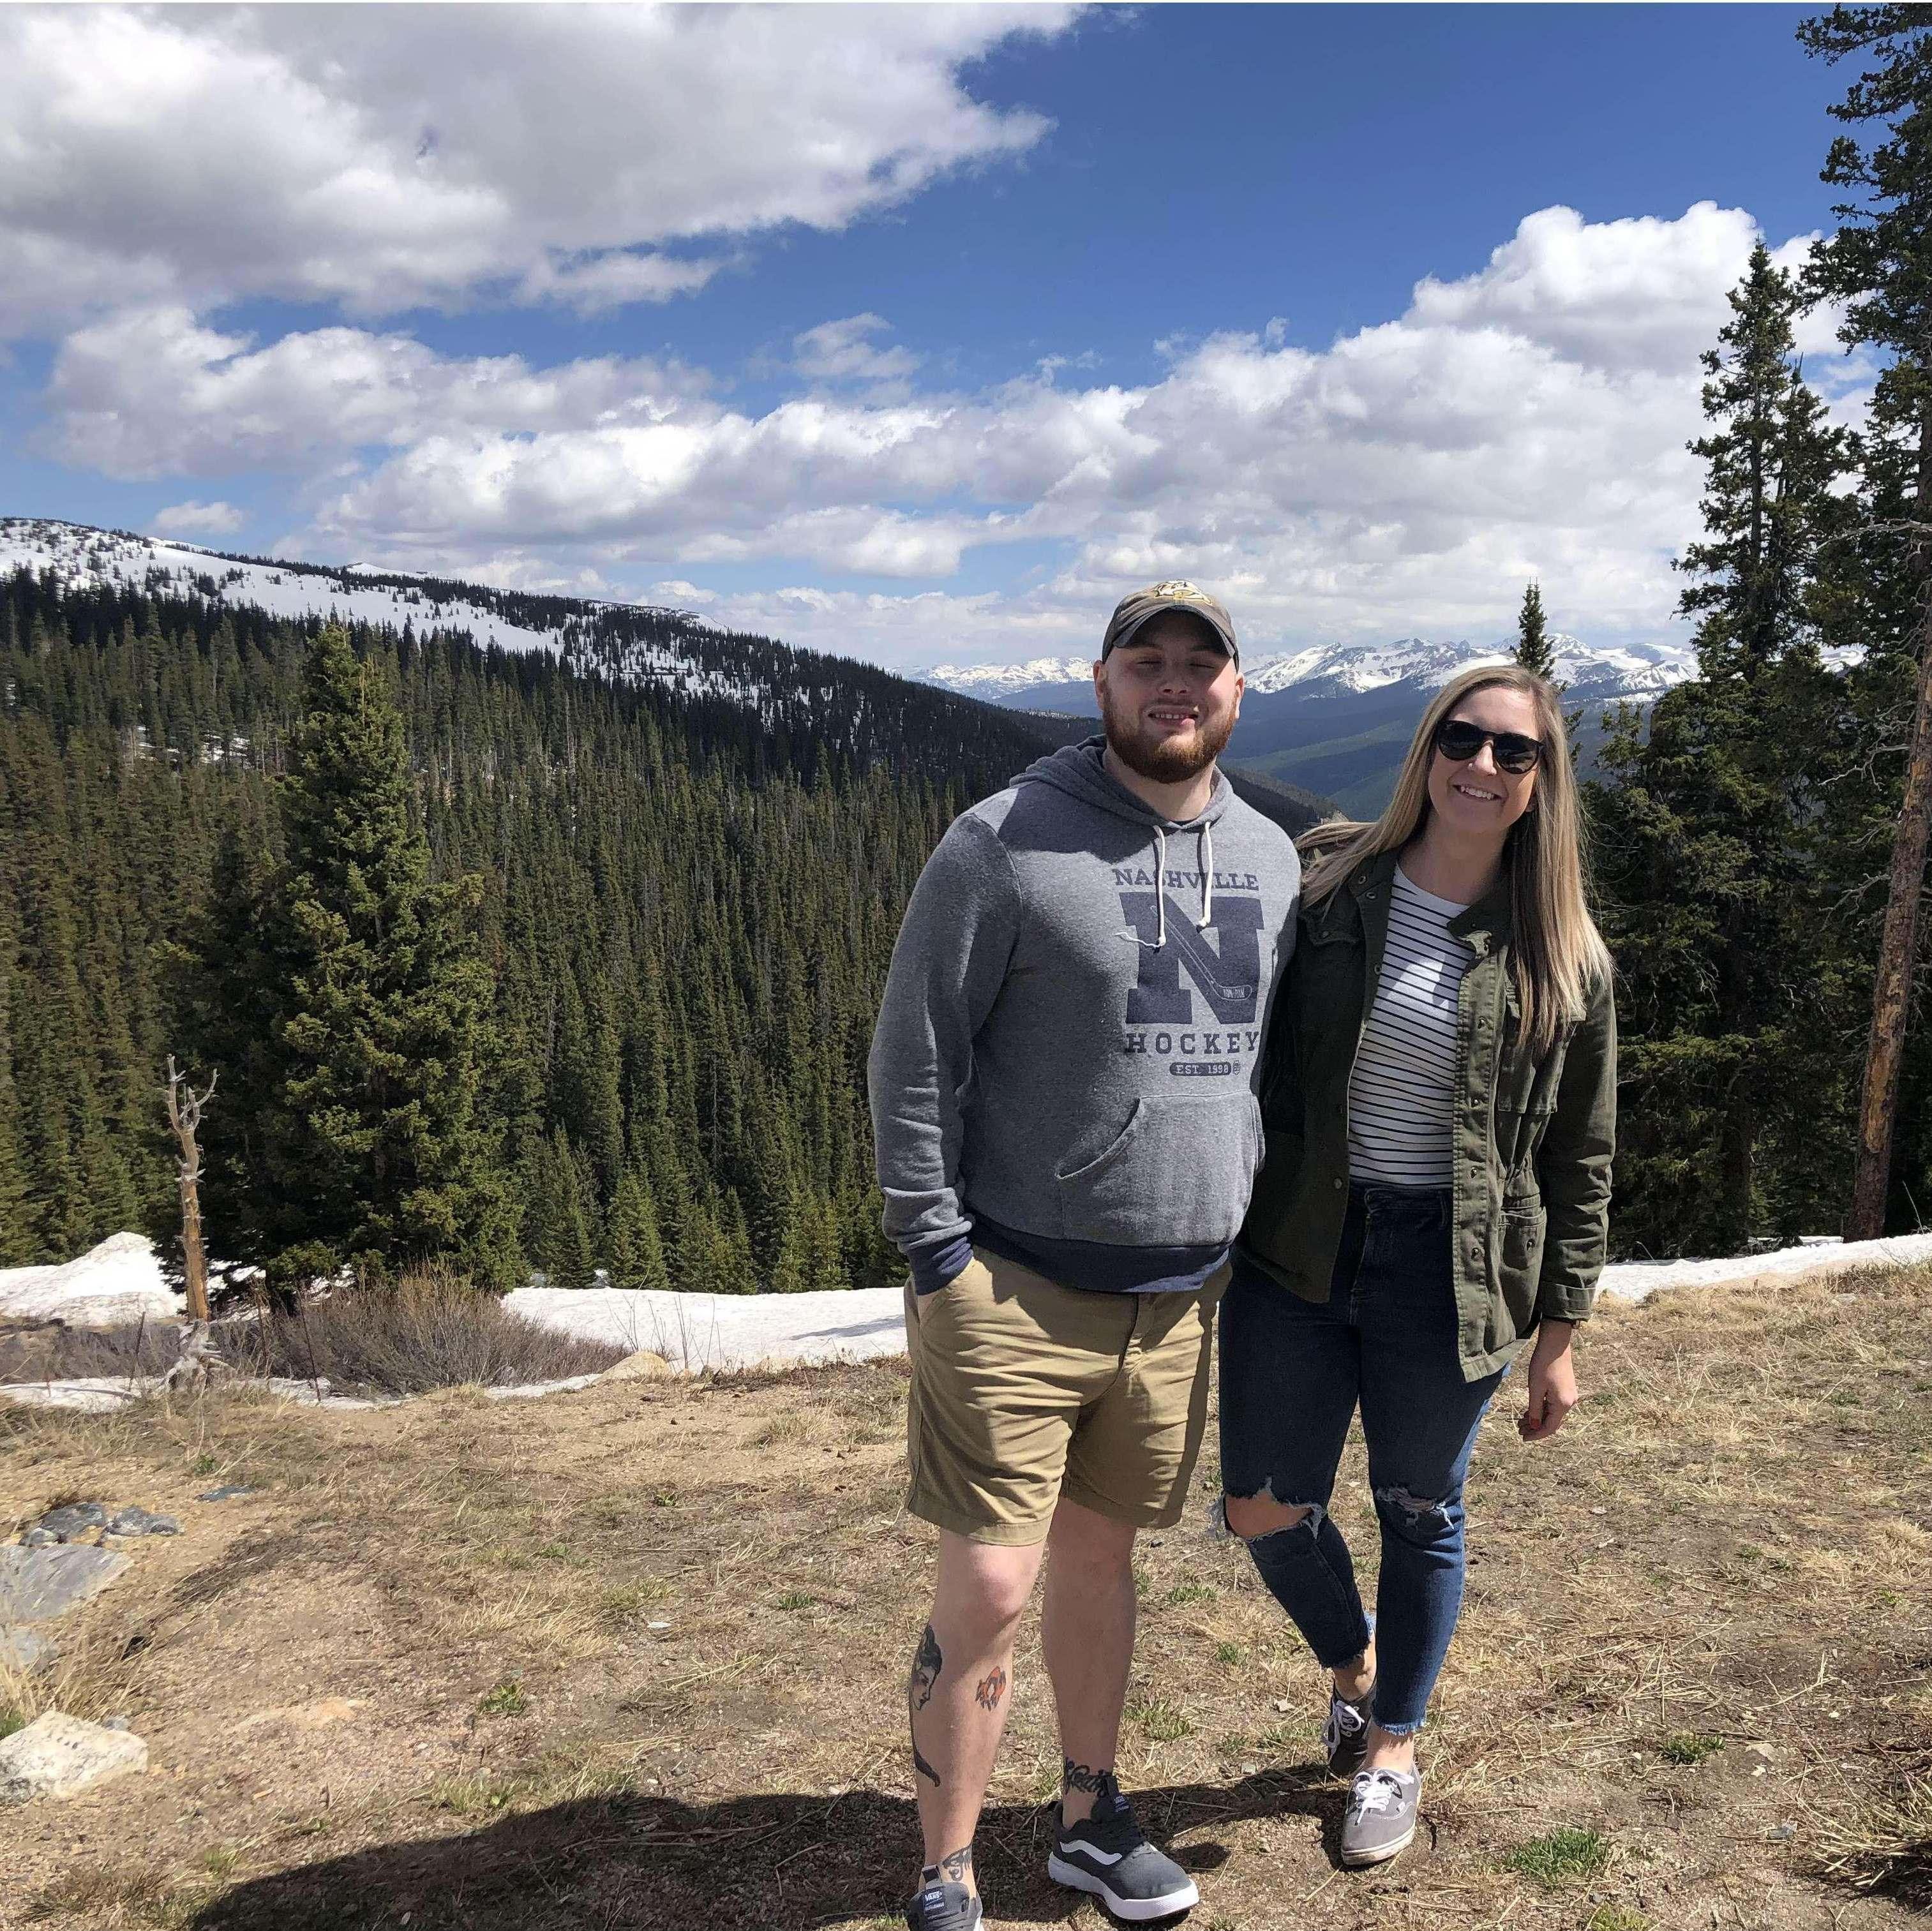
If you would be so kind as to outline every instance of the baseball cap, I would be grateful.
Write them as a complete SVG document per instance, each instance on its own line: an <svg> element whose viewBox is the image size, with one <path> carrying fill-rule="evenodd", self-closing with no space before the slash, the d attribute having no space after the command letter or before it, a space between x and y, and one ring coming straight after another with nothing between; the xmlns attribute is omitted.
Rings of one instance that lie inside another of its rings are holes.
<svg viewBox="0 0 1932 1931"><path fill-rule="evenodd" d="M1226 609L1217 599L1190 581L1170 579L1132 592L1118 604L1108 624L1100 654L1103 659L1113 648L1126 643L1151 619L1169 612L1183 612L1205 622L1225 647L1230 658L1238 665L1239 655L1234 626Z"/></svg>

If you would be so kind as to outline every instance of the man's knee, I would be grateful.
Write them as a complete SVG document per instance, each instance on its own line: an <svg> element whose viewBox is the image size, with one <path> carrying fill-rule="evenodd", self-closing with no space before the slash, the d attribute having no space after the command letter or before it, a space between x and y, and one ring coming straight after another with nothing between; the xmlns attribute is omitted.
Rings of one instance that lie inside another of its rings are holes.
<svg viewBox="0 0 1932 1931"><path fill-rule="evenodd" d="M978 1649L994 1645L1017 1627L1030 1597L1038 1568L1039 1552L1034 1549L974 1545L962 1559L943 1564L935 1594L934 1621L954 1631L957 1639Z"/></svg>
<svg viewBox="0 0 1932 1931"><path fill-rule="evenodd" d="M1056 1510L1048 1544L1048 1561L1062 1569L1078 1566L1096 1581L1130 1572L1137 1531L1134 1525L1102 1514L1082 1504L1063 1498Z"/></svg>

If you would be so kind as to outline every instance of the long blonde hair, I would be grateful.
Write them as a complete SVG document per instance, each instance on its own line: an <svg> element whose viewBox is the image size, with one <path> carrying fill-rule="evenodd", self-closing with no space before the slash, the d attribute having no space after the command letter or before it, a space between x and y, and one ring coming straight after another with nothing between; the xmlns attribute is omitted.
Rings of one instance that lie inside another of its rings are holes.
<svg viewBox="0 0 1932 1931"><path fill-rule="evenodd" d="M1304 884L1304 901L1312 906L1328 897L1364 861L1384 853L1399 853L1421 832L1430 809L1427 786L1436 729L1466 699L1481 689L1500 687L1521 691L1532 698L1545 750L1532 805L1510 830L1502 858L1512 901L1511 970L1520 1010L1522 1034L1539 1054L1550 1046L1562 1020L1580 1017L1592 987L1612 971L1610 955L1589 910L1585 880L1586 857L1579 796L1558 694L1549 681L1518 664L1472 667L1452 678L1428 706L1414 736L1388 807L1373 823L1332 820L1304 833L1298 844L1310 865Z"/></svg>

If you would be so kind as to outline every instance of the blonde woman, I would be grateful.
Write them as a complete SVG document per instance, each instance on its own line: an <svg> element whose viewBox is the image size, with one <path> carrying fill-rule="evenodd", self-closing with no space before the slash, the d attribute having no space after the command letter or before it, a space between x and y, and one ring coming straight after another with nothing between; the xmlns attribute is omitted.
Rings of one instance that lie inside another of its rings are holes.
<svg viewBox="0 0 1932 1931"><path fill-rule="evenodd" d="M1531 1343L1523 1439L1547 1440L1578 1399L1570 1337L1590 1309L1604 1252L1614 1124L1615 1024L1610 960L1586 904L1577 794L1556 691L1533 673L1510 664L1468 670L1445 686L1422 721L1388 808L1372 825L1327 825L1308 835L1298 943L1275 1006L1262 1075L1266 1152L1222 1309L1221 1432L1226 1519L1332 1679L1326 1744L1331 1768L1353 1779L1340 1850L1348 1866L1384 1863L1414 1838L1420 1795L1414 1744L1463 1596L1465 1474L1480 1420L1515 1355ZM1375 1619L1364 1613L1347 1546L1328 1508L1347 1429L1359 1405L1382 1552Z"/></svg>

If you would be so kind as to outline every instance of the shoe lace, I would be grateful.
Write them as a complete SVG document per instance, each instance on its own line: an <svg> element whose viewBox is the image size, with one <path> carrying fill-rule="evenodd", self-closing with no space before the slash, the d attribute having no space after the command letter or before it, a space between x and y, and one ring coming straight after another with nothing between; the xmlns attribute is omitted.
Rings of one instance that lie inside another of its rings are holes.
<svg viewBox="0 0 1932 1931"><path fill-rule="evenodd" d="M1353 1783L1350 1810L1353 1817L1357 1820L1398 1808L1404 1795L1402 1781L1392 1773L1379 1769L1359 1772Z"/></svg>
<svg viewBox="0 0 1932 1931"><path fill-rule="evenodd" d="M1324 1750L1332 1756L1344 1739L1360 1735L1366 1728L1366 1718L1356 1705L1337 1696L1331 1696L1328 1720L1324 1734Z"/></svg>

